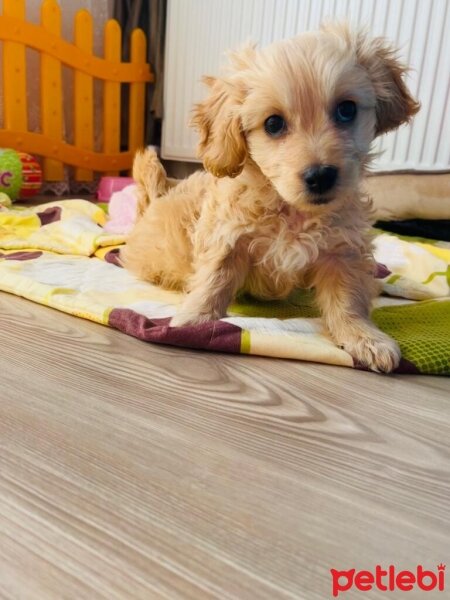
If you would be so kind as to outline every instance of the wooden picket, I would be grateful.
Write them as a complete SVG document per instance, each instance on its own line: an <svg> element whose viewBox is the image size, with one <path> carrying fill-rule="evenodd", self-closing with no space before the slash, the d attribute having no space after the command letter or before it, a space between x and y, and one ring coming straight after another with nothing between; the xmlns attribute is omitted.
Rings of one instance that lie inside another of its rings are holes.
<svg viewBox="0 0 450 600"><path fill-rule="evenodd" d="M62 76L61 63L58 59L44 53L41 57L41 72L40 87L42 132L57 142L61 142L63 135L63 117ZM44 0L41 6L41 26L53 35L60 37L61 33L61 10L56 0ZM49 180L55 181L62 180L64 176L63 162L49 158L44 158L43 164L45 177Z"/></svg>
<svg viewBox="0 0 450 600"><path fill-rule="evenodd" d="M3 80L4 114L5 127L19 133L27 130L26 76L25 47L24 43L8 41L5 41L3 48ZM17 22L14 27L15 33L21 35L20 23L25 17L25 0L3 0L3 11L5 16L15 18ZM17 138L17 146L20 148L24 143L23 137L19 135Z"/></svg>
<svg viewBox="0 0 450 600"><path fill-rule="evenodd" d="M106 154L118 152L120 147L120 123L121 101L121 94L120 83L111 81L106 81L104 85L103 110L103 150ZM111 19L106 23L104 31L104 54L106 60L116 63L120 63L121 55L121 30L117 21ZM112 170L107 173L112 176L117 174L117 170Z"/></svg>
<svg viewBox="0 0 450 600"><path fill-rule="evenodd" d="M94 107L93 80L92 76L76 69L74 83L74 140L75 146L84 150L93 150L93 129ZM75 45L86 54L85 65L88 67L93 48L93 20L91 15L87 10L83 9L76 13L75 18ZM93 179L93 172L87 169L77 168L75 171L75 179L79 181L88 181ZM88 156L84 154L83 158L86 165L88 165Z"/></svg>
<svg viewBox="0 0 450 600"><path fill-rule="evenodd" d="M86 10L79 10L75 17L75 37L73 45L61 37L61 8L56 0L43 0L41 7L41 22L39 26L25 21L25 0L3 0L3 13L0 17L0 39L3 43L3 75L4 121L0 130L0 147L10 147L43 157L44 179L51 181L63 180L65 164L75 167L75 180L91 181L95 172L114 174L131 168L134 153L144 142L145 108L145 92L147 83L154 80L146 59L146 37L142 30L133 30L131 38L131 63L121 62L121 28L115 20L109 20L104 27L104 57L93 56L93 22L91 14ZM39 51L41 55L40 80L41 132L28 131L26 73L26 46ZM94 78L103 81L102 150L96 150L94 143ZM121 85L130 85L128 144L126 150L120 147ZM74 95L72 103L63 93L62 65L74 68ZM72 144L65 138L64 115L65 110L73 110L74 139Z"/></svg>
<svg viewBox="0 0 450 600"><path fill-rule="evenodd" d="M142 82L135 82L130 85L129 114L129 148L134 153L138 148L142 146L144 139L144 119L145 97L145 84ZM135 65L143 72L145 68L146 58L146 40L144 32L139 29L135 29L131 36L131 62Z"/></svg>

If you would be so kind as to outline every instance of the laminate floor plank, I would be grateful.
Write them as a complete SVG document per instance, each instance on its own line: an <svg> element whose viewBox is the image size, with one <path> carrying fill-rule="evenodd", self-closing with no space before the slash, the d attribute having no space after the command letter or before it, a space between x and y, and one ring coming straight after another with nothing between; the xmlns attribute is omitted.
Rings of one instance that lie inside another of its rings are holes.
<svg viewBox="0 0 450 600"><path fill-rule="evenodd" d="M147 344L113 330L4 294L0 298L0 598L33 600L126 599L289 599L320 600L332 597L330 569L374 569L377 564L412 570L419 564L434 570L450 553L450 381L444 378L412 376L383 376L336 367L265 358L208 353ZM385 598L387 594L375 589L363 593L352 589L339 598ZM422 590L412 590L407 598L424 598ZM397 590L388 597L403 598L406 594Z"/></svg>

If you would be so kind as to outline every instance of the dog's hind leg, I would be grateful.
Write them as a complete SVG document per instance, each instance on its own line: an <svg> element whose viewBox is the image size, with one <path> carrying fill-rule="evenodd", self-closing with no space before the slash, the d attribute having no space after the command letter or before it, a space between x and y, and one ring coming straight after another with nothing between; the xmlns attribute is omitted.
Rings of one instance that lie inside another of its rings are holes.
<svg viewBox="0 0 450 600"><path fill-rule="evenodd" d="M137 186L138 204L138 216L141 216L145 211L151 200L163 195L172 187L178 183L168 178L166 172L157 155L155 150L151 148L146 148L145 150L141 150L136 153L133 164L133 177Z"/></svg>

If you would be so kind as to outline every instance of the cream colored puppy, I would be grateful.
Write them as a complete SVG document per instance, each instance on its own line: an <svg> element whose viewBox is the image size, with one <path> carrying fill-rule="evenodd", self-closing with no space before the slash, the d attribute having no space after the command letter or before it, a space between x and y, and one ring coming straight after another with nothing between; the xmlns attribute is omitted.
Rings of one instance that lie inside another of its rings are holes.
<svg viewBox="0 0 450 600"><path fill-rule="evenodd" d="M170 325L178 326L222 318L237 291L245 291L260 299L283 299L297 286L313 287L328 335L362 364L376 371L390 372L399 364L400 352L396 343L374 326L369 317L371 301L376 292L375 267L369 234L370 204L361 196L360 183L370 160L370 147L374 138L407 122L419 107L406 88L403 78L405 70L383 39L372 39L338 24L273 44L260 51L250 46L231 55L231 65L225 77L205 77L210 95L194 109L193 123L200 132L199 154L208 172L198 172L176 185L169 181L154 152L150 151L136 155L134 167L143 213L121 254L124 266L139 277L162 286L187 292L186 299Z"/></svg>

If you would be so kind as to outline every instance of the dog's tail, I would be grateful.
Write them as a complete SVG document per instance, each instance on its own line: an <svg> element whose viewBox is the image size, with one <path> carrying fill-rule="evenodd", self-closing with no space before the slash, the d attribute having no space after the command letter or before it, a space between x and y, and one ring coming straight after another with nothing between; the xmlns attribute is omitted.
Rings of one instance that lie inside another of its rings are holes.
<svg viewBox="0 0 450 600"><path fill-rule="evenodd" d="M133 166L133 177L137 186L138 204L138 217L140 217L152 200L166 193L173 186L173 182L168 179L166 172L157 155L156 151L152 148L147 148L137 152L134 159Z"/></svg>

